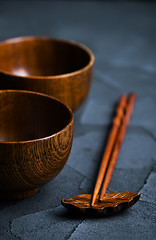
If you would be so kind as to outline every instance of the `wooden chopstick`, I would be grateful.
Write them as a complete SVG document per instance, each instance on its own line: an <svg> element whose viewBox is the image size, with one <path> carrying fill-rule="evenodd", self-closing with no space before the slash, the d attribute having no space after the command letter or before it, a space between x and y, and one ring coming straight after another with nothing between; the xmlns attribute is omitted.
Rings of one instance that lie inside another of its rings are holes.
<svg viewBox="0 0 156 240"><path fill-rule="evenodd" d="M114 147L112 155L110 161L109 168L108 166L107 172L105 177L104 182L100 196L100 198L101 202L103 198L110 181L115 165L117 160L122 143L124 138L129 121L133 110L133 107L135 103L136 99L136 95L135 93L131 93L130 95L129 93L128 101L126 109L126 112L123 118L123 120L120 128L117 137Z"/></svg>
<svg viewBox="0 0 156 240"><path fill-rule="evenodd" d="M120 99L116 111L116 115L114 119L113 118L113 123L111 131L109 135L109 136L105 151L103 155L101 164L98 175L92 199L91 206L93 206L95 202L96 198L98 194L104 177L107 166L112 150L113 147L117 136L117 134L121 124L121 121L124 115L124 110L126 106L127 102L127 100L126 96L122 95Z"/></svg>

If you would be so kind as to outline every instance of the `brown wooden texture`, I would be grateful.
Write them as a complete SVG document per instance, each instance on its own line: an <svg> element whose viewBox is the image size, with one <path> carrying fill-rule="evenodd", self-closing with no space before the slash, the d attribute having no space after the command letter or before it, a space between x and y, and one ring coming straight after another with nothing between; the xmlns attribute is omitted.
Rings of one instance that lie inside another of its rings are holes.
<svg viewBox="0 0 156 240"><path fill-rule="evenodd" d="M104 197L103 197L102 201L99 202L99 194L97 197L94 206L91 207L91 201L92 195L90 194L85 194L79 195L69 199L62 199L62 202L63 206L69 209L78 211L84 214L86 214L96 216L105 216L114 214L120 212L120 211L132 206L133 205L138 201L140 197L140 193L124 192L116 192L112 193L105 193Z"/></svg>
<svg viewBox="0 0 156 240"><path fill-rule="evenodd" d="M134 93L130 93L128 97L128 99L125 114L122 120L121 126L118 133L112 154L109 164L104 181L101 192L100 196L100 200L102 200L108 186L112 175L114 170L115 165L117 161L122 144L123 141L126 133L127 127L129 123L129 122L133 109L136 99L136 94Z"/></svg>
<svg viewBox="0 0 156 240"><path fill-rule="evenodd" d="M126 96L122 95L119 101L119 103L116 109L116 115L113 120L112 128L109 135L108 141L106 147L106 148L103 155L101 164L98 175L92 199L91 205L93 206L95 202L96 198L98 194L104 177L107 166L110 156L112 152L113 147L121 124L121 121L124 115L124 111L127 103L127 99Z"/></svg>
<svg viewBox="0 0 156 240"><path fill-rule="evenodd" d="M81 44L70 41L58 39L42 37L22 37L0 42L0 89L18 89L27 90L44 93L57 98L69 106L74 110L80 106L85 99L90 89L92 76L92 70L94 62L94 57L91 51L86 47Z"/></svg>
<svg viewBox="0 0 156 240"><path fill-rule="evenodd" d="M64 166L68 158L71 149L73 136L73 115L70 109L54 98L41 94L26 91L2 90L0 93L0 199L20 199L28 197L37 192L39 186L53 179L61 170Z"/></svg>

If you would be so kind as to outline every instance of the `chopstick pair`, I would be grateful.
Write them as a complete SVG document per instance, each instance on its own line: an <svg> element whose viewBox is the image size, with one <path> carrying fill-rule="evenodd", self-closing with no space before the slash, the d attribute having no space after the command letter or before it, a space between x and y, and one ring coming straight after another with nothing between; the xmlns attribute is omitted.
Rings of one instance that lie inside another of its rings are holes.
<svg viewBox="0 0 156 240"><path fill-rule="evenodd" d="M134 93L130 93L127 98L124 94L120 99L116 111L116 115L113 120L113 124L109 136L105 151L103 155L102 160L97 179L93 194L91 203L91 207L93 207L98 194L101 187L103 181L103 184L99 199L101 202L103 198L110 181L113 172L119 153L125 134L133 109L136 99L136 94ZM109 166L107 167L108 163L109 161ZM107 168L107 173L106 171Z"/></svg>

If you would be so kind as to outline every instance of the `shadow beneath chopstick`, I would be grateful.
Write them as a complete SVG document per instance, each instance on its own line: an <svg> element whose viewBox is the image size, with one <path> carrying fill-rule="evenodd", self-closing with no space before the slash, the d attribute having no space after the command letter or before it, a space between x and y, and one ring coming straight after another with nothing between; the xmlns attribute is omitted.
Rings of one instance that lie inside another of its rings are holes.
<svg viewBox="0 0 156 240"><path fill-rule="evenodd" d="M88 219L102 219L100 218L109 219L114 218L125 217L130 214L130 209L125 209L119 212L110 214L108 215L102 215L91 213L84 213L77 210L72 211L68 209L64 209L64 211L62 208L62 212L61 210L57 215L57 219L59 216L61 220L62 218L68 220L75 219L73 220L78 220L82 221Z"/></svg>

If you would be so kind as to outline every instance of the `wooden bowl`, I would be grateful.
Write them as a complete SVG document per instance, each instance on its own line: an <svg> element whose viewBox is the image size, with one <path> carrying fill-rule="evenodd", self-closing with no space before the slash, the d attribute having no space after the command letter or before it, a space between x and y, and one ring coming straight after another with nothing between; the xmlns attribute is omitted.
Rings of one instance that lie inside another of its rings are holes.
<svg viewBox="0 0 156 240"><path fill-rule="evenodd" d="M64 166L68 158L71 149L73 136L73 115L71 110L59 101L51 97L41 94L27 91L9 90L1 90L0 93L0 199L22 199L30 196L37 192L39 187L53 179L61 170Z"/></svg>
<svg viewBox="0 0 156 240"><path fill-rule="evenodd" d="M86 47L81 44L66 40L57 39L45 37L22 37L18 38L7 40L0 43L0 82L1 80L0 89L16 89L27 90L44 93L54 97L60 100L74 110L80 106L85 99L89 91L91 85L93 62L94 64L94 57L91 51Z"/></svg>

